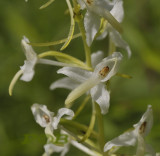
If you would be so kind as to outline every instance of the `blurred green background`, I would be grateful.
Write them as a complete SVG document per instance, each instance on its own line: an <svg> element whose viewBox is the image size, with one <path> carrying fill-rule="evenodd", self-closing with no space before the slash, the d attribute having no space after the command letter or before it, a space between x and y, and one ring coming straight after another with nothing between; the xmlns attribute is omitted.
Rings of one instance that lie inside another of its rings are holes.
<svg viewBox="0 0 160 156"><path fill-rule="evenodd" d="M49 91L49 85L55 80L63 76L56 74L58 67L36 65L36 73L33 80L28 83L19 80L14 89L12 98L8 94L8 87L11 80L15 73L19 70L19 66L23 65L23 62L25 58L20 43L23 35L27 36L32 42L43 42L59 40L67 36L70 24L70 17L65 12L67 8L65 1L59 0L55 1L51 6L43 10L37 9L45 2L41 0L30 0L26 4L24 0L1 0L0 3L0 75L0 155L5 156L40 156L43 152L43 146L46 141L43 128L36 124L29 107L34 103L46 104L50 110L55 111L59 108L64 106L63 102L69 91L58 89L55 91ZM154 123L152 130L146 139L154 148L158 152L160 145L160 8L160 1L156 0L136 0L132 1L124 0L125 17L123 23L124 32L123 36L129 44L132 50L132 56L129 61L124 50L125 58L121 67L120 72L130 75L134 78L126 79L116 76L111 81L111 104L109 113L104 116L106 141L117 136L129 128L141 118L141 116L146 110L148 104L153 105ZM84 60L83 44L80 38L72 41L64 52ZM90 105L87 105L84 111L80 114L79 121L83 123L88 123L90 116L88 112L90 112ZM106 49L107 39L101 42L97 40L92 47L92 52ZM73 148L67 155L86 155ZM47 48L39 48L35 47L34 50L39 53L49 49ZM55 49L58 50L60 46L56 46Z"/></svg>

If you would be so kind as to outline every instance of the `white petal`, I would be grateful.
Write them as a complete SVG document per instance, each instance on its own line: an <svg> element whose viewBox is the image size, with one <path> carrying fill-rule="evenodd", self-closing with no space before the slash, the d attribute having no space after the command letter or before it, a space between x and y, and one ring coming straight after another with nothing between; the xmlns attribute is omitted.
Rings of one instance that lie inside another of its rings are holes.
<svg viewBox="0 0 160 156"><path fill-rule="evenodd" d="M34 103L31 107L31 110L37 123L42 127L46 127L52 120L54 113L49 111L45 105L35 104Z"/></svg>
<svg viewBox="0 0 160 156"><path fill-rule="evenodd" d="M112 9L110 13L113 15L118 22L122 22L124 15L123 2L122 0L117 0L117 1Z"/></svg>
<svg viewBox="0 0 160 156"><path fill-rule="evenodd" d="M143 131L141 135L144 136L146 136L150 131L152 127L153 123L153 119L152 106L150 105L148 105L148 107L146 111L143 115L139 122L138 123L134 125L135 129L137 129L138 133L137 131L138 134L140 130L140 127ZM142 127L143 126L145 127Z"/></svg>
<svg viewBox="0 0 160 156"><path fill-rule="evenodd" d="M23 74L20 79L27 82L32 80L33 77L35 72L34 69L34 67L36 63L37 59L30 61L26 60L24 61L24 65L20 67L23 72Z"/></svg>
<svg viewBox="0 0 160 156"><path fill-rule="evenodd" d="M21 68L22 71L23 69L23 74L21 78L20 79L24 81L31 81L34 75L34 67L37 61L37 55L32 48L33 47L28 44L29 42L28 38L25 37L25 35L21 42L22 44L22 46L24 50L24 52L26 56L26 61L25 59L24 64Z"/></svg>
<svg viewBox="0 0 160 156"><path fill-rule="evenodd" d="M100 36L97 37L96 40L101 40L105 38L108 34L108 32L107 25L106 27Z"/></svg>
<svg viewBox="0 0 160 156"><path fill-rule="evenodd" d="M90 92L91 92L91 95L94 101L95 101L100 105L101 111L102 114L106 114L108 112L110 99L110 94L108 90L107 92L106 86L103 84L101 83L92 88Z"/></svg>
<svg viewBox="0 0 160 156"><path fill-rule="evenodd" d="M83 83L73 90L72 90L65 101L65 104L68 105L70 104L75 100L88 91L93 87L99 83L100 81L101 80L97 77L95 76L97 75L92 75L92 77L88 79Z"/></svg>
<svg viewBox="0 0 160 156"><path fill-rule="evenodd" d="M65 88L71 90L72 90L78 86L80 84L75 81L67 77L64 78L60 79L54 82L50 85L50 89L53 90L57 88Z"/></svg>
<svg viewBox="0 0 160 156"><path fill-rule="evenodd" d="M54 117L54 119L52 123L53 128L56 129L57 129L57 127L62 116L67 115L67 117L65 117L69 120L71 120L73 118L74 114L74 112L70 109L66 108L62 108L58 110L58 113L56 117Z"/></svg>
<svg viewBox="0 0 160 156"><path fill-rule="evenodd" d="M123 40L119 32L118 32L113 28L110 26L109 28L110 34L109 32L110 37L116 46L124 49L128 52L128 56L130 59L131 55L131 51L129 46L127 42Z"/></svg>
<svg viewBox="0 0 160 156"><path fill-rule="evenodd" d="M98 51L94 53L92 53L91 58L91 60L93 68L95 68L96 65L101 62L104 57L104 53L102 51Z"/></svg>
<svg viewBox="0 0 160 156"><path fill-rule="evenodd" d="M64 155L68 152L69 148L68 144L63 147L64 146L57 146L53 144L46 144L45 146L44 144L45 154L43 155L49 156L55 152L57 153L61 152L61 155L59 156L66 156Z"/></svg>
<svg viewBox="0 0 160 156"><path fill-rule="evenodd" d="M93 11L94 13L95 9L94 11L96 5L98 8L102 8L107 10L110 11L113 7L114 3L108 0L96 0L90 1L90 3L87 2L87 0L84 0L88 10Z"/></svg>
<svg viewBox="0 0 160 156"><path fill-rule="evenodd" d="M27 60L32 60L33 59L34 60L37 56L37 55L34 51L32 47L32 46L29 45L28 42L29 44L29 39L24 36L21 42L22 46L22 47L24 50L24 52L26 56Z"/></svg>
<svg viewBox="0 0 160 156"><path fill-rule="evenodd" d="M99 63L95 68L93 75L99 76L101 78L101 82L103 82L107 81L113 76L116 74L119 66L119 64L122 59L122 54L119 52L114 52L112 55L107 57L102 60L103 61ZM109 69L108 73L106 73L106 76L105 74L103 78L100 74L100 71L104 69L106 67L110 68Z"/></svg>
<svg viewBox="0 0 160 156"><path fill-rule="evenodd" d="M86 39L88 46L91 46L92 43L97 32L98 32L100 25L100 19L98 15L97 15L93 12L87 11L84 18L84 24L86 32Z"/></svg>
<svg viewBox="0 0 160 156"><path fill-rule="evenodd" d="M112 147L117 146L134 146L136 142L137 138L137 136L136 136L134 131L130 131L132 132L127 132L112 140L106 143L104 147L104 152L105 152L111 149Z"/></svg>
<svg viewBox="0 0 160 156"><path fill-rule="evenodd" d="M78 82L82 82L86 80L86 79L90 77L92 72L87 71L79 68L73 67L64 67L60 69L56 72L59 74L63 74L74 80Z"/></svg>

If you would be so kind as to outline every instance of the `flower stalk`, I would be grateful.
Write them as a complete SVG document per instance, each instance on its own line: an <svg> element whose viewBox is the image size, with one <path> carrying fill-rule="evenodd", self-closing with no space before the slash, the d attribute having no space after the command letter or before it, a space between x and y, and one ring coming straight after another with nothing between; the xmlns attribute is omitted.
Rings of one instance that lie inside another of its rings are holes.
<svg viewBox="0 0 160 156"><path fill-rule="evenodd" d="M88 129L86 133L83 137L80 142L84 142L87 138L88 139L93 129L95 124L96 114L95 106L93 100L92 103L92 114L90 122Z"/></svg>
<svg viewBox="0 0 160 156"><path fill-rule="evenodd" d="M73 0L74 10L74 16L75 20L78 24L79 28L81 34L84 47L86 60L86 63L88 67L92 67L91 62L91 50L89 46L87 45L86 38L86 34L84 26L83 21L82 15L80 11L80 7L77 2L76 0Z"/></svg>
<svg viewBox="0 0 160 156"><path fill-rule="evenodd" d="M104 156L108 156L107 153L104 153L103 150L105 142L104 128L103 117L101 113L101 112L100 108L98 104L94 102L96 110L96 113L98 125L98 135L99 133L98 140L100 149L103 155Z"/></svg>

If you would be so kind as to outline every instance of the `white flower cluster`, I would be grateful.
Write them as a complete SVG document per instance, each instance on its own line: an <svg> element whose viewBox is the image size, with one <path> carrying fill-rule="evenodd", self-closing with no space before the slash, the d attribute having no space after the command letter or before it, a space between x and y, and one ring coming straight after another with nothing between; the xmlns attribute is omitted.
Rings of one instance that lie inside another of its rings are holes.
<svg viewBox="0 0 160 156"><path fill-rule="evenodd" d="M104 57L105 53L100 50L92 54L88 53L88 57L90 57L90 66L88 66L83 62L73 57L59 52L53 51L46 52L39 55L35 53L31 45L29 45L29 41L25 36L22 40L22 44L26 58L24 64L16 74L11 82L9 89L10 96L12 93L13 87L20 76L22 81L31 81L35 73L34 68L37 63L59 66L63 67L56 72L59 74L64 74L66 77L60 79L54 82L50 85L50 89L54 90L57 88L65 88L71 90L64 103L68 107L77 99L84 94L90 95L92 101L100 106L101 115L108 113L110 104L110 90L108 89L107 82L118 72L121 61L122 61L123 55L115 50L111 52L108 57ZM47 142L44 146L45 152L42 156L49 156L55 152L61 152L61 156L63 156L68 152L70 144L80 149L89 155L95 156L99 156L106 152L110 156L114 155L118 148L122 146L133 146L137 144L137 149L136 156L143 156L148 153L146 156L155 156L156 154L150 145L145 143L144 138L149 132L152 126L153 120L151 104L149 105L147 110L138 123L133 126L133 130L126 132L114 139L107 142L104 146L104 150L102 151L91 150L90 148L79 142L69 133L65 131L60 123L62 119L61 118L65 115L67 120L72 120L74 113L71 109L67 108L60 108L56 115L52 112L48 110L47 106L38 104L33 104L31 108L33 114L36 121L40 126L45 128L45 133L47 138ZM123 48L127 51L129 58L131 55L131 51L129 45L122 39L120 23L122 22L124 14L123 7L123 0L73 0L75 4L74 9L79 7L81 9L86 10L83 21L85 33L81 32L81 35L85 37L86 47L89 49L95 39L102 40L108 35L109 39L115 47ZM71 16L71 23L74 24L73 12L70 1L66 0ZM73 30L71 30L68 37L65 41L65 46L68 45L73 36L72 37ZM46 56L52 56L56 57L58 61L43 59ZM50 4L55 0L50 0L43 8ZM59 132L59 138L54 132L58 130ZM88 130L86 134L90 133ZM75 15L76 17L76 10Z"/></svg>

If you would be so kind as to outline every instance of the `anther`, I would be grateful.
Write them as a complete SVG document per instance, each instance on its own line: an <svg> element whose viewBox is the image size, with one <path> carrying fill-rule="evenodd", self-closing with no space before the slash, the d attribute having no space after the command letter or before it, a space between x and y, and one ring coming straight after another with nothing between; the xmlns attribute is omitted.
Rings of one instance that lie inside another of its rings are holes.
<svg viewBox="0 0 160 156"><path fill-rule="evenodd" d="M101 77L105 78L103 77L107 77L105 76L107 75L109 71L109 67L107 66L105 67L104 67L99 71L99 75L100 73Z"/></svg>
<svg viewBox="0 0 160 156"><path fill-rule="evenodd" d="M47 124L48 123L50 122L50 119L48 115L43 115L44 118Z"/></svg>
<svg viewBox="0 0 160 156"><path fill-rule="evenodd" d="M139 129L139 133L142 134L145 132L145 127L146 129L147 122L146 121L142 123Z"/></svg>
<svg viewBox="0 0 160 156"><path fill-rule="evenodd" d="M93 0L87 0L87 2L90 6L93 2Z"/></svg>

